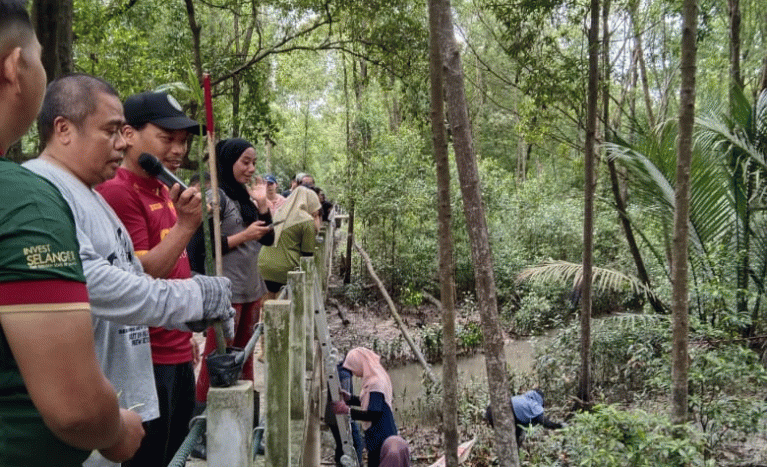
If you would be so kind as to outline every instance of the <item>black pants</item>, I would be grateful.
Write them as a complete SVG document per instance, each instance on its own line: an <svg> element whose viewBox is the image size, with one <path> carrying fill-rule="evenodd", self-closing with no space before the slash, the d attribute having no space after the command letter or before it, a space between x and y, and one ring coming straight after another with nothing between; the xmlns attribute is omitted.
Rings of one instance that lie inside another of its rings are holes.
<svg viewBox="0 0 767 467"><path fill-rule="evenodd" d="M188 425L191 418L195 403L195 380L192 362L182 364L168 365L154 364L154 373L159 402L160 418L143 423L146 433L139 449L131 460L122 464L125 467L167 467L188 433Z"/></svg>

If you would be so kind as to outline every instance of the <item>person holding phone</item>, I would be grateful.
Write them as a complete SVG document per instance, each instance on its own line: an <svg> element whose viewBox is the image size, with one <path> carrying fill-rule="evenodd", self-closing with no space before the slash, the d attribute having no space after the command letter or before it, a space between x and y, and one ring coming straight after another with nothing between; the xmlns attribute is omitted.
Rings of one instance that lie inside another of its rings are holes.
<svg viewBox="0 0 767 467"><path fill-rule="evenodd" d="M301 256L312 256L316 245L316 236L320 226L321 204L315 192L299 185L292 192L281 207L277 210L274 216L274 246L263 248L258 259L258 268L265 282L267 290L267 299L275 298L283 286L287 284L288 272L299 267Z"/></svg>
<svg viewBox="0 0 767 467"><path fill-rule="evenodd" d="M271 226L272 218L267 204L265 182L257 183L253 189L247 189L255 172L256 153L252 144L244 139L232 138L217 142L216 149L221 221L223 275L232 281L232 305L235 309L235 336L230 345L243 348L252 336L255 324L259 322L262 301L266 288L257 268L257 261L262 245L272 245L276 234ZM195 234L187 248L193 271L204 274L205 254L204 239L201 227ZM196 400L200 408L206 403L210 383L206 363L204 358L196 388ZM212 329L208 333L203 354L207 356L216 349L215 335ZM242 379L254 381L252 357L244 362ZM207 190L207 200L212 198L213 190ZM259 419L255 416L254 423Z"/></svg>

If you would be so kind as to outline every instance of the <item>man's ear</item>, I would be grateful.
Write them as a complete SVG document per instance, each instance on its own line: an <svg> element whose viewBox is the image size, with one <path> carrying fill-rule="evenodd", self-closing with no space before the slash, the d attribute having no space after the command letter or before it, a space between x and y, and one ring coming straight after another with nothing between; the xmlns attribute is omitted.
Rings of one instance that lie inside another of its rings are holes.
<svg viewBox="0 0 767 467"><path fill-rule="evenodd" d="M126 123L121 129L123 137L130 146L134 145L135 139L138 135L138 131L132 126Z"/></svg>
<svg viewBox="0 0 767 467"><path fill-rule="evenodd" d="M60 143L65 145L71 143L72 135L75 129L73 124L69 120L62 116L55 117L53 124L53 131L52 138L58 139Z"/></svg>
<svg viewBox="0 0 767 467"><path fill-rule="evenodd" d="M2 63L0 67L0 80L3 86L10 86L15 90L20 92L19 71L22 50L21 47L15 47L2 57Z"/></svg>

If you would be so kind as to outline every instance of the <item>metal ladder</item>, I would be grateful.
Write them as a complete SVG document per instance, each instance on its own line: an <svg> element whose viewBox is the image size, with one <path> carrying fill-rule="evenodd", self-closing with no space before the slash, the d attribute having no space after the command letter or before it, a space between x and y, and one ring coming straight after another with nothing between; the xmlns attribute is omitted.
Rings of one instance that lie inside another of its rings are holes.
<svg viewBox="0 0 767 467"><path fill-rule="evenodd" d="M316 293L320 290L318 275L314 274L315 280L312 295L312 301L314 313L314 317L321 354L331 399L334 403L341 399L340 392L340 382L336 365L341 361L337 350L331 345L325 308L320 293ZM359 467L356 453L353 444L351 430L351 417L347 414L335 414L336 420L342 442L343 455L340 460L343 467Z"/></svg>

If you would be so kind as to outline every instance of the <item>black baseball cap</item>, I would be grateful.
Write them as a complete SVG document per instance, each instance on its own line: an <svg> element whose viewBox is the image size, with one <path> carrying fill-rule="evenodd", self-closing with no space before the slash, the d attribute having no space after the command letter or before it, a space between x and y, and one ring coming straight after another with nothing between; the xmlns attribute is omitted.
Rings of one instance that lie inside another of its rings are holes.
<svg viewBox="0 0 767 467"><path fill-rule="evenodd" d="M186 130L193 134L200 135L206 133L206 127L185 115L181 106L175 98L166 92L144 92L127 97L124 103L124 112L127 123L138 129L145 124L150 123L167 130Z"/></svg>

